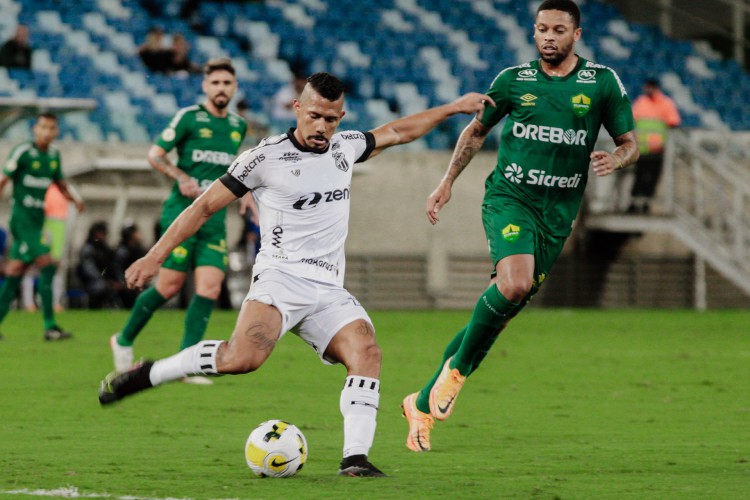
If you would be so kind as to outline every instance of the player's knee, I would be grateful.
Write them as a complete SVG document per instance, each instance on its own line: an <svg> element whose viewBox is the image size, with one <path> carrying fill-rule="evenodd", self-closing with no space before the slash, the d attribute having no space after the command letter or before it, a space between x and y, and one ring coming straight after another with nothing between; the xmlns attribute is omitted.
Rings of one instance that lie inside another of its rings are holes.
<svg viewBox="0 0 750 500"><path fill-rule="evenodd" d="M157 282L156 288L160 295L162 295L165 299L169 299L177 295L180 291L182 287L182 283L172 282L164 282L166 283Z"/></svg>
<svg viewBox="0 0 750 500"><path fill-rule="evenodd" d="M523 277L525 278L515 278L503 281L502 283L498 284L498 288L501 294L509 301L513 303L521 303L531 290L532 286L532 280L529 278Z"/></svg>
<svg viewBox="0 0 750 500"><path fill-rule="evenodd" d="M204 283L196 286L196 294L202 297L213 300L217 300L220 294L221 290L221 281L217 284L206 284Z"/></svg>
<svg viewBox="0 0 750 500"><path fill-rule="evenodd" d="M378 344L374 342L364 347L361 357L363 365L371 368L380 367L382 360L382 352Z"/></svg>

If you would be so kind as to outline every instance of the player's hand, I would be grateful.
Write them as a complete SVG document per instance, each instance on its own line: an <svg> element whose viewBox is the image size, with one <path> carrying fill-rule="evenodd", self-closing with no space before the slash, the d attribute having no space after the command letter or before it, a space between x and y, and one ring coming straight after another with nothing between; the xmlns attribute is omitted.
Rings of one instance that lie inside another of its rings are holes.
<svg viewBox="0 0 750 500"><path fill-rule="evenodd" d="M146 255L133 263L125 272L125 281L128 288L133 289L143 289L158 272L160 267L159 263L150 258Z"/></svg>
<svg viewBox="0 0 750 500"><path fill-rule="evenodd" d="M447 204L451 197L451 185L445 182L441 182L439 186L434 190L427 200L426 214L429 222L433 225L437 224L439 221L437 214L444 205Z"/></svg>
<svg viewBox="0 0 750 500"><path fill-rule="evenodd" d="M199 186L196 180L189 176L185 176L178 179L178 186L181 194L186 197L193 199L197 198L201 193Z"/></svg>
<svg viewBox="0 0 750 500"><path fill-rule="evenodd" d="M605 151L593 151L590 155L592 169L597 176L604 176L612 174L615 171L622 168L622 162L617 159L612 153Z"/></svg>
<svg viewBox="0 0 750 500"><path fill-rule="evenodd" d="M459 113L468 114L481 114L487 105L494 107L496 106L495 102L488 96L480 93L470 92L457 99L453 103L457 108Z"/></svg>
<svg viewBox="0 0 750 500"><path fill-rule="evenodd" d="M85 211L86 207L85 203L81 200L76 200L73 202L76 209L78 213Z"/></svg>

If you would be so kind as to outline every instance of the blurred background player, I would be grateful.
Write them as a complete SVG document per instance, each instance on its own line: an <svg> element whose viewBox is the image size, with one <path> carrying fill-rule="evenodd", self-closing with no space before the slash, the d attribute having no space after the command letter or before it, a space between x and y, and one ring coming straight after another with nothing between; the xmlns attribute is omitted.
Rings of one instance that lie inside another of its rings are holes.
<svg viewBox="0 0 750 500"><path fill-rule="evenodd" d="M673 100L661 91L658 80L651 78L644 82L642 95L635 99L633 106L633 114L640 155L635 168L635 179L631 193L631 203L628 209L628 213L647 213L650 208L650 202L655 192L662 171L664 159L664 149L670 128L678 127L681 122L680 114Z"/></svg>
<svg viewBox="0 0 750 500"><path fill-rule="evenodd" d="M52 284L58 266L50 254L50 247L44 243L42 234L45 221L45 197L50 184L56 184L65 198L73 202L79 212L85 208L82 200L70 190L62 175L59 151L51 145L59 132L57 115L43 113L38 116L33 127L34 140L17 145L9 155L0 178L0 194L10 180L13 184L13 205L10 220L11 235L13 240L9 258L6 264L6 278L0 290L0 323L4 319L17 293L21 277L26 268L33 263L39 270L39 293L42 305L45 340L63 340L71 337L70 333L63 330L55 323Z"/></svg>
<svg viewBox="0 0 750 500"><path fill-rule="evenodd" d="M175 181L169 197L164 203L160 227L165 231L179 214L215 180L225 173L235 156L247 130L247 124L241 117L228 111L228 106L237 89L234 67L229 59L217 58L205 64L202 88L206 96L204 103L183 108L176 114L148 152L148 161L153 167ZM110 342L116 371L128 370L133 360L133 342L157 309L180 292L186 280L186 273L193 267L195 282L195 294L186 311L184 335L179 349L191 346L202 339L222 286L227 262L225 210L221 210L212 216L198 232L172 251L170 255L162 264L156 284L139 295L128 319L121 332L112 336ZM175 166L166 155L172 148L177 148L178 162ZM203 378L194 378L185 381L211 384L210 380Z"/></svg>
<svg viewBox="0 0 750 500"><path fill-rule="evenodd" d="M491 129L507 116L502 132L496 167L487 179L482 211L482 219L494 267L492 282L477 302L470 321L449 343L436 373L419 392L406 396L401 406L410 426L406 446L416 452L431 450L430 433L435 419L444 421L451 415L459 392L467 377L476 370L505 326L529 301L549 274L571 230L583 196L590 164L596 175L607 175L635 161L638 157L630 100L613 69L590 62L574 53L574 47L581 35L579 8L572 0L545 0L538 8L535 20L534 39L541 59L503 70L492 83L488 94L497 104L470 123L461 134L448 169L439 185L427 199L427 218L434 225L439 221L438 212L450 200L453 183L480 149ZM616 143L614 152L594 151L595 141L603 124Z"/></svg>

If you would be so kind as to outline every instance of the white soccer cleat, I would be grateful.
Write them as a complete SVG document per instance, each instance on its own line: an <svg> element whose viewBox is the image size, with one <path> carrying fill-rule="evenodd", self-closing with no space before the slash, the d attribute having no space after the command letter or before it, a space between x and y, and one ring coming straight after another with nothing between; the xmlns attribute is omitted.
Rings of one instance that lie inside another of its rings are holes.
<svg viewBox="0 0 750 500"><path fill-rule="evenodd" d="M180 380L184 383L195 385L213 385L214 382L208 377L197 375L193 375L191 376L184 377Z"/></svg>
<svg viewBox="0 0 750 500"><path fill-rule="evenodd" d="M113 356L115 370L118 374L124 372L132 368L134 359L132 346L122 346L118 344L117 339L118 334L115 334L110 337L110 346Z"/></svg>

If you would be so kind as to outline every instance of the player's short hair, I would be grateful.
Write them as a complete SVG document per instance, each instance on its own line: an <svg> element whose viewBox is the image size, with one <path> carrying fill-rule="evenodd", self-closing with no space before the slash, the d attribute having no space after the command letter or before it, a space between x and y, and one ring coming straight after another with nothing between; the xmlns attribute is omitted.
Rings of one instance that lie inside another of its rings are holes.
<svg viewBox="0 0 750 500"><path fill-rule="evenodd" d="M544 0L537 9L536 14L537 16L541 11L550 10L559 10L568 13L573 19L575 28L580 27L581 15L578 5L572 0Z"/></svg>
<svg viewBox="0 0 750 500"><path fill-rule="evenodd" d="M336 101L341 97L344 91L344 85L342 81L336 77L326 72L318 72L308 77L307 82L312 88L317 93L322 97L330 101Z"/></svg>
<svg viewBox="0 0 750 500"><path fill-rule="evenodd" d="M58 116L54 113L46 111L37 114L36 119L37 123L41 118L52 120L56 122L58 122Z"/></svg>
<svg viewBox="0 0 750 500"><path fill-rule="evenodd" d="M644 85L646 85L651 86L656 88L660 88L660 84L659 80L653 77L649 77L644 81Z"/></svg>
<svg viewBox="0 0 750 500"><path fill-rule="evenodd" d="M230 59L225 57L220 57L212 59L205 63L203 70L205 76L207 76L216 71L222 70L227 71L233 75L236 75L235 69Z"/></svg>

